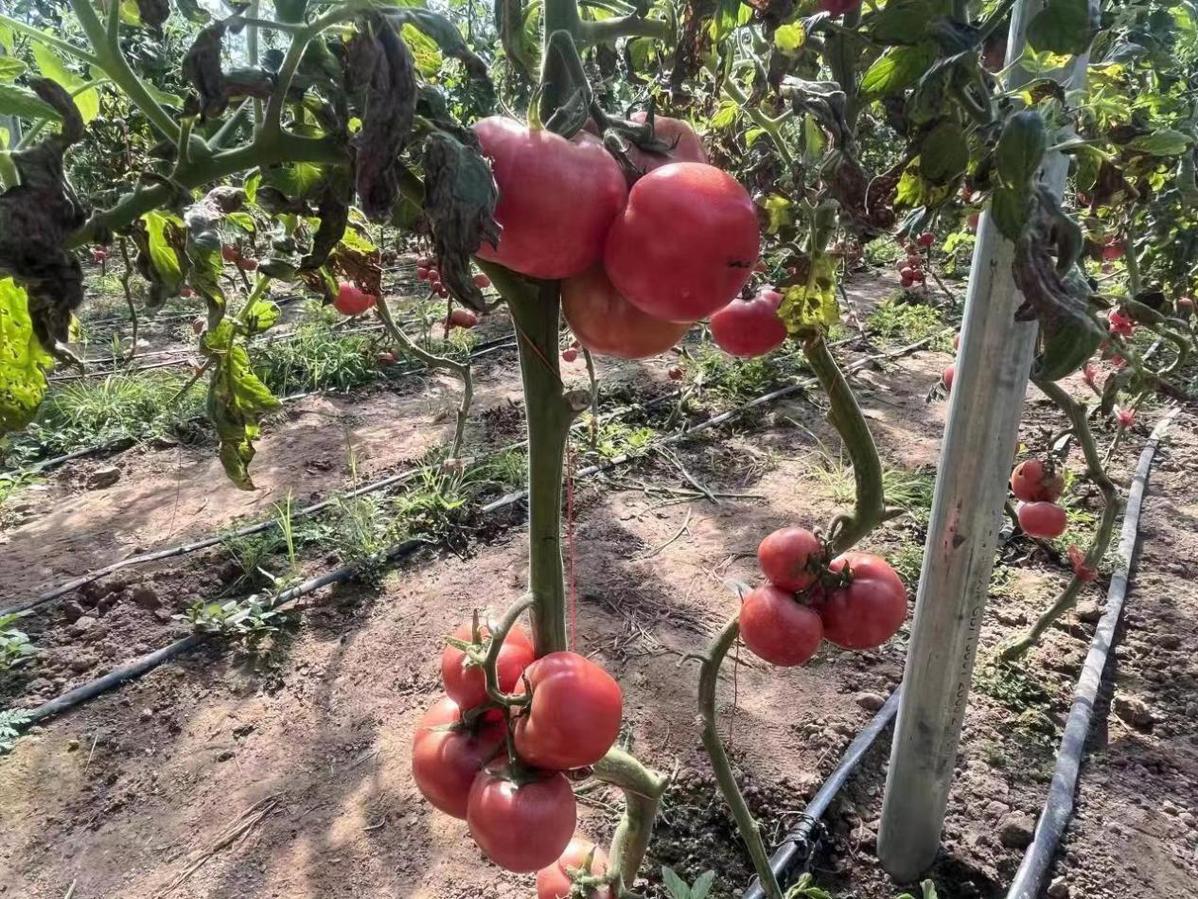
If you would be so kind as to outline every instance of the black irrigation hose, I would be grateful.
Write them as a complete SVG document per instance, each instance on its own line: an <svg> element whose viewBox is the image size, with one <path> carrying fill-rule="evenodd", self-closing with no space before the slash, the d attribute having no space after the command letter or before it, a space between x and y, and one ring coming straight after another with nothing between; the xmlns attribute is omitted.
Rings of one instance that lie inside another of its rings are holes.
<svg viewBox="0 0 1198 899"><path fill-rule="evenodd" d="M851 775L874 742L895 717L900 699L901 687L893 691L882 707L847 747L839 763L805 808L796 827L788 833L770 858L770 868L779 882L783 882L786 874L807 861L815 844L812 834L833 799ZM743 899L764 899L765 894L757 878L755 878L743 895Z"/></svg>
<svg viewBox="0 0 1198 899"><path fill-rule="evenodd" d="M82 457L102 453L107 454L123 451L135 445L138 441L128 436L104 443L98 444L55 457L36 462L26 467L0 471L0 479L14 479L45 471ZM470 362L515 345L516 337L512 335L506 335L477 344L468 357ZM392 380L429 370L422 362L406 366L398 366L388 369L381 380ZM315 395L345 395L351 391L327 390L316 390L282 396L280 403L287 403ZM189 421L205 421L207 416L200 415Z"/></svg>
<svg viewBox="0 0 1198 899"><path fill-rule="evenodd" d="M30 723L61 713L145 673L206 641L210 634L192 634L175 642L141 657L99 678L71 690L30 711L26 717ZM815 383L814 378L763 395L737 408L705 420L687 431L670 436L656 445L662 446L680 442L694 434L734 419L748 410L806 389ZM342 567L306 581L279 594L266 608L273 610L325 586L351 578L359 571L362 563ZM927 345L937 334L897 350L864 358L846 367L846 372L854 371L880 360L904 355ZM370 561L391 561L408 555L426 541L406 540L373 557ZM483 506L479 514L489 514L518 503L527 495L527 490L519 490ZM601 464L590 466L575 473L577 479L615 467L637 457L624 454Z"/></svg>
<svg viewBox="0 0 1198 899"><path fill-rule="evenodd" d="M1117 552L1117 565L1110 582L1105 611L1098 624L1075 691L1075 696L1064 730L1047 798L1033 837L1007 894L1007 899L1035 899L1039 897L1060 840L1072 816L1082 756L1089 731L1097 695L1120 620L1137 543L1138 525L1147 479L1155 452L1176 410L1157 423L1141 454L1129 494Z"/></svg>

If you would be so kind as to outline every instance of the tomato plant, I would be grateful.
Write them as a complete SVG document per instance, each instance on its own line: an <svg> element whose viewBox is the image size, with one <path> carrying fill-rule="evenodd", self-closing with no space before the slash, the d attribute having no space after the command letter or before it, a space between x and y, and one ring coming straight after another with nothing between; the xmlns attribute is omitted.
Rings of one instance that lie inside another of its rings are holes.
<svg viewBox="0 0 1198 899"><path fill-rule="evenodd" d="M479 626L476 634L474 624L466 623L459 627L442 653L440 665L443 684L447 695L463 709L473 709L484 704L488 697L482 658L491 644L490 629L485 625ZM496 658L495 670L499 692L510 693L519 682L522 675L534 659L533 643L522 629L514 628L507 633Z"/></svg>
<svg viewBox="0 0 1198 899"><path fill-rule="evenodd" d="M604 885L588 885L588 879L600 880L608 873L608 859L606 853L589 840L575 836L556 862L538 871L536 881L537 899L611 899L611 887Z"/></svg>

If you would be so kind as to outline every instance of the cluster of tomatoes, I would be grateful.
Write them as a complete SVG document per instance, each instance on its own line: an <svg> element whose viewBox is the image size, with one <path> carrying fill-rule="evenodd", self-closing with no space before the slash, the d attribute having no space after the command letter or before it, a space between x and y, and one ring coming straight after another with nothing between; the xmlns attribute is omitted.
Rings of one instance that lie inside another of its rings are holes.
<svg viewBox="0 0 1198 899"><path fill-rule="evenodd" d="M222 247L222 259L226 262L233 263L235 266L243 271L255 271L258 267L258 261L253 258L244 256L239 247L235 244L224 244Z"/></svg>
<svg viewBox="0 0 1198 899"><path fill-rule="evenodd" d="M1057 502L1064 490L1065 483L1063 474L1053 465L1037 459L1030 459L1016 465L1010 478L1011 492L1019 502L1017 516L1021 529L1029 536L1049 539L1057 537L1064 533L1067 527L1066 511Z"/></svg>
<svg viewBox="0 0 1198 899"><path fill-rule="evenodd" d="M866 552L848 552L829 560L829 550L815 534L801 527L787 527L769 534L758 547L758 562L768 583L751 590L744 598L739 617L741 635L748 649L764 660L781 667L805 664L815 653L824 639L844 649L868 649L882 645L896 633L907 614L907 589L893 568L883 558Z"/></svg>
<svg viewBox="0 0 1198 899"><path fill-rule="evenodd" d="M930 232L921 232L914 240L909 241L902 247L906 253L905 258L900 258L896 264L900 275L900 285L905 289L912 287L915 283L924 284L926 279L924 271L925 264L924 253L935 243L935 236Z"/></svg>
<svg viewBox="0 0 1198 899"><path fill-rule="evenodd" d="M708 163L700 139L685 121L655 117L654 136L667 150L653 153L629 143L626 154L629 165L623 169L597 136L586 129L570 139L502 117L489 117L473 125L484 153L491 161L500 196L494 217L503 228L497 245L483 243L478 256L535 278L560 280L563 312L580 345L594 352L630 359L655 355L671 348L692 324L731 304L749 279L761 251L757 211L749 194L732 176ZM644 123L644 113L632 117Z"/></svg>
<svg viewBox="0 0 1198 899"><path fill-rule="evenodd" d="M600 891L600 880L606 873L606 857L576 834L576 803L568 772L594 765L608 752L618 738L622 714L622 692L617 682L600 666L575 652L552 652L537 659L529 636L518 628L510 629L496 653L496 689L508 702L496 702L487 687L482 660L492 648L491 629L473 622L458 628L442 654L441 673L446 695L425 714L416 731L412 755L413 777L422 794L440 811L466 821L473 839L492 862L513 872L538 872L538 899L559 899L573 894L570 871L580 871L578 878L594 878L583 885L595 887L594 899L609 895Z"/></svg>

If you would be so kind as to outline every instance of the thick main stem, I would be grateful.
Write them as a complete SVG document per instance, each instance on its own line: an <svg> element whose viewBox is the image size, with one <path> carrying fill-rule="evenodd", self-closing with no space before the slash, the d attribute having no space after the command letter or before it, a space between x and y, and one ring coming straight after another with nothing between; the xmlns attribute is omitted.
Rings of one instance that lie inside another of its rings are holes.
<svg viewBox="0 0 1198 899"><path fill-rule="evenodd" d="M579 410L564 393L559 370L558 340L560 296L558 282L544 282L536 286L511 278L512 284L496 283L509 306L518 336L519 355L526 407L528 439L529 529L529 591L535 600L531 612L535 648L538 656L567 649L566 602L560 541L563 459L570 424Z"/></svg>
<svg viewBox="0 0 1198 899"><path fill-rule="evenodd" d="M621 877L615 895L620 896L632 888L648 848L660 802L668 784L668 778L646 767L628 752L614 747L593 768L594 777L621 788L625 798L625 811L613 835L609 857L610 869Z"/></svg>

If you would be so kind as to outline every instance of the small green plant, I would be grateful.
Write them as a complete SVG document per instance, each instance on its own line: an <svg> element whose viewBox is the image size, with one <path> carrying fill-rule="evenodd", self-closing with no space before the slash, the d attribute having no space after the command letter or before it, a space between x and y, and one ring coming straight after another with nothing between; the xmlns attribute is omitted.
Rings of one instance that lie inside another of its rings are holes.
<svg viewBox="0 0 1198 899"><path fill-rule="evenodd" d="M477 486L496 485L501 489L513 489L523 485L527 475L527 458L522 448L520 449L511 449L486 457L472 469L469 475L471 482Z"/></svg>
<svg viewBox="0 0 1198 899"><path fill-rule="evenodd" d="M323 529L327 546L336 551L345 564L355 564L371 569L379 566L378 555L395 541L396 525L381 499L373 495L349 498L338 498Z"/></svg>
<svg viewBox="0 0 1198 899"><path fill-rule="evenodd" d="M7 753L13 748L22 730L31 720L29 715L26 711L18 709L0 711L0 755Z"/></svg>
<svg viewBox="0 0 1198 899"><path fill-rule="evenodd" d="M902 545L896 552L889 556L889 562L905 583L912 584L917 583L921 572L924 555L924 548L922 544L911 542Z"/></svg>
<svg viewBox="0 0 1198 899"><path fill-rule="evenodd" d="M1027 670L1023 667L1003 662L991 662L976 669L973 677L974 689L994 699L1013 711L1021 713L1030 708L1047 706L1050 698L1044 688L1030 678Z"/></svg>
<svg viewBox="0 0 1198 899"><path fill-rule="evenodd" d="M405 537L425 539L434 542L452 542L455 533L468 519L473 475L451 466L447 468L431 463L421 469L419 480L394 500L393 506L396 516L396 530Z"/></svg>
<svg viewBox="0 0 1198 899"><path fill-rule="evenodd" d="M601 422L595 432L595 452L605 459L610 459L623 455L636 456L645 453L657 433L650 427L630 425L616 420ZM591 435L590 419L584 416L582 427L584 433Z"/></svg>
<svg viewBox="0 0 1198 899"><path fill-rule="evenodd" d="M278 634L285 619L283 613L271 609L262 601L254 596L247 599L236 599L223 602L197 602L183 614L174 617L188 622L196 632L219 635L242 642L251 650L256 649L265 638Z"/></svg>
<svg viewBox="0 0 1198 899"><path fill-rule="evenodd" d="M689 884L670 867L663 866L661 870L663 882L672 899L706 899L711 889L715 879L715 872L709 870L698 877L693 884Z"/></svg>
<svg viewBox="0 0 1198 899"><path fill-rule="evenodd" d="M940 311L934 307L920 303L904 302L892 297L883 301L868 317L867 325L870 332L882 338L902 343L912 343L936 334L947 327ZM933 348L946 350L951 348L951 335L945 334L932 343Z"/></svg>
<svg viewBox="0 0 1198 899"><path fill-rule="evenodd" d="M275 578L268 570L269 561L286 547L286 541L277 528L272 528L253 535L226 538L223 542L224 547L242 572L237 581L237 585L259 586L272 582Z"/></svg>
<svg viewBox="0 0 1198 899"><path fill-rule="evenodd" d="M0 671L10 670L30 660L32 656L36 654L36 650L29 638L24 632L12 626L18 620L29 613L25 612L0 616Z"/></svg>
<svg viewBox="0 0 1198 899"><path fill-rule="evenodd" d="M875 240L864 245L864 258L867 264L874 266L889 266L906 254L903 249L896 241L886 240Z"/></svg>

